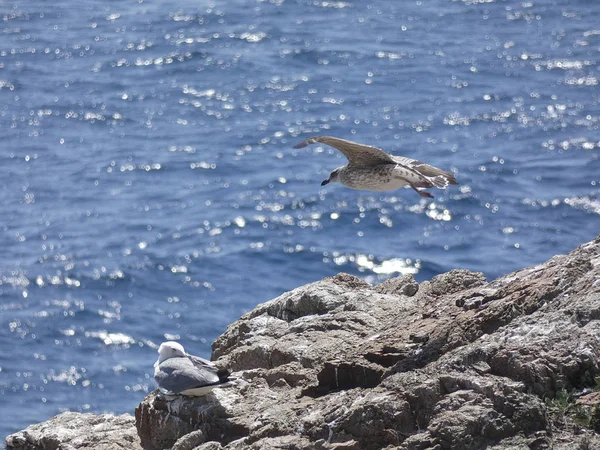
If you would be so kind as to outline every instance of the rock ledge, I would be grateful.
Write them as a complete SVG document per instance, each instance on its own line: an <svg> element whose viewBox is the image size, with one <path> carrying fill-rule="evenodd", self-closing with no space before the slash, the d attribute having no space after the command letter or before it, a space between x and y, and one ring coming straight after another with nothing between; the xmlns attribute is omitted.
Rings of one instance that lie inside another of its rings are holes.
<svg viewBox="0 0 600 450"><path fill-rule="evenodd" d="M45 422L29 426L27 429L11 435L6 438L6 445L8 449L39 450L66 450L90 448L96 450L118 450L122 449L141 450L133 416L126 414L119 416L108 414L97 415L88 413L64 412Z"/></svg>
<svg viewBox="0 0 600 450"><path fill-rule="evenodd" d="M600 395L593 393L600 370L600 237L566 255L556 256L544 264L515 272L488 283L482 274L456 269L418 285L410 275L373 286L344 273L296 289L258 306L230 326L213 344L213 358L243 378L234 388L218 389L205 398L166 400L153 391L135 410L135 425L143 449L206 450L229 449L441 449L600 448ZM8 448L29 449L101 447L104 442L94 427L86 426L83 436L55 430L50 424L65 414L6 438ZM118 431L124 434L119 448L140 448L131 438L135 431L132 418L94 415L99 423L122 420ZM91 420L90 415L68 413Z"/></svg>

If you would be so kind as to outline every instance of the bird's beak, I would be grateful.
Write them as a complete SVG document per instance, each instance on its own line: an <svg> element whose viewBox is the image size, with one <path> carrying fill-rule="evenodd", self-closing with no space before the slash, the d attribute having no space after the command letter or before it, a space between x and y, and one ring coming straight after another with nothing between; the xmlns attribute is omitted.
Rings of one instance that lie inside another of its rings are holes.
<svg viewBox="0 0 600 450"><path fill-rule="evenodd" d="M327 180L322 181L321 186L322 186L326 185L330 182L329 179L325 179Z"/></svg>

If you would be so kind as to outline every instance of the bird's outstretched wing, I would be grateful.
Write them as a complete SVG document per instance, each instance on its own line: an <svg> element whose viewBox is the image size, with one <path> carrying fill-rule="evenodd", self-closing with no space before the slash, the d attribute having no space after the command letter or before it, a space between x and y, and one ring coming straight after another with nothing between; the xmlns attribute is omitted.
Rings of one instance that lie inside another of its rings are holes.
<svg viewBox="0 0 600 450"><path fill-rule="evenodd" d="M332 147L340 151L348 160L350 166L370 166L384 164L392 164L395 162L391 155L378 148L338 138L327 136L313 136L306 139L294 146L294 148L302 148L314 143L323 143Z"/></svg>
<svg viewBox="0 0 600 450"><path fill-rule="evenodd" d="M421 181L413 184L418 187L433 187L444 188L451 184L458 184L454 176L450 173L420 161L407 157L391 155L378 148L346 140L328 136L314 136L305 139L293 148L302 148L314 143L323 143L335 148L345 155L349 162L349 166L371 166L385 164L398 164L408 169L416 175Z"/></svg>
<svg viewBox="0 0 600 450"><path fill-rule="evenodd" d="M450 173L420 161L405 157L391 155L392 159L396 163L412 170L424 177L434 186L440 188L444 188L451 184L459 184L452 173Z"/></svg>

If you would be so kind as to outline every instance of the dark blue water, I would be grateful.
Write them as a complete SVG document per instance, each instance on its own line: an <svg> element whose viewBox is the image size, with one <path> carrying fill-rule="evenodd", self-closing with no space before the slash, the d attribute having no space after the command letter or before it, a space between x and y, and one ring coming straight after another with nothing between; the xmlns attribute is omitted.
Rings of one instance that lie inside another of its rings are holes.
<svg viewBox="0 0 600 450"><path fill-rule="evenodd" d="M245 311L292 288L345 270L373 283L403 273L414 273L419 281L456 267L482 271L490 278L543 261L593 238L600 232L600 113L599 100L600 10L594 1L511 1L492 0L381 2L293 0L247 1L26 1L0 2L0 410L12 412L0 422L1 437L64 410L129 413L153 387L152 367L160 341L178 338L192 353L209 356L211 341ZM320 182L345 160L332 149L315 146L293 151L292 145L313 133L353 139L455 171L461 185L436 194L434 201L419 198L412 190L377 193L354 191L337 184L320 187Z"/></svg>

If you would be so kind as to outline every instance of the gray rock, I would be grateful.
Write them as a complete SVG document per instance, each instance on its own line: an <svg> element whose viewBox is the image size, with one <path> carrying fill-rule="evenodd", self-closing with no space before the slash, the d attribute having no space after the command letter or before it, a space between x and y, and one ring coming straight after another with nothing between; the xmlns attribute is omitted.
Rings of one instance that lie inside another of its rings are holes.
<svg viewBox="0 0 600 450"><path fill-rule="evenodd" d="M406 275L390 279L374 287L376 292L387 294L403 295L410 297L414 296L418 292L419 286L412 274Z"/></svg>
<svg viewBox="0 0 600 450"><path fill-rule="evenodd" d="M135 427L135 420L131 415L127 414L116 416L109 414L96 415L87 413L65 412L43 423L32 425L26 429L6 437L6 449L35 450L49 450L53 449L62 450L93 449L98 450L115 450L122 449L133 450L142 449Z"/></svg>
<svg viewBox="0 0 600 450"><path fill-rule="evenodd" d="M192 450L222 450L222 446L219 442L213 441L209 442L207 442L196 447Z"/></svg>
<svg viewBox="0 0 600 450"><path fill-rule="evenodd" d="M204 432L200 429L191 432L178 439L173 446L171 450L192 450L206 443L206 437ZM211 444L215 444L221 447L219 443L212 442Z"/></svg>
<svg viewBox="0 0 600 450"><path fill-rule="evenodd" d="M213 344L213 357L243 379L234 388L216 389L206 397L165 399L154 391L135 410L137 430L144 449L211 450L272 449L438 449L543 449L600 448L600 436L593 431L600 419L595 417L596 397L588 395L600 370L600 237L566 255L556 256L544 264L512 273L488 283L482 274L461 270L443 274L416 286L413 277L400 277L373 287L346 273L304 286L260 305L231 325ZM63 437L53 435L49 426L45 432L55 447L14 446L18 448L70 448L73 437L62 447ZM572 402L565 399L564 392L574 393Z"/></svg>
<svg viewBox="0 0 600 450"><path fill-rule="evenodd" d="M178 412L157 408L154 393L140 404L137 415L156 414L151 422L138 422L138 430L146 449L159 449L175 444L176 435L193 428L202 430L203 436L227 449L257 448L332 449L402 449L553 448L569 441L596 444L599 437L591 431L568 427L558 428L548 401L561 389L574 390L591 387L600 370L600 240L584 245L567 256L557 256L544 264L510 274L488 283L482 274L462 270L449 272L416 286L413 277L400 277L373 287L345 273L294 290L261 305L230 326L213 344L213 357L237 371L248 382L232 389L217 390L209 408L195 400L181 400ZM173 437L168 443L158 441L165 431ZM178 417L184 425L177 425L172 417Z"/></svg>
<svg viewBox="0 0 600 450"><path fill-rule="evenodd" d="M209 441L211 442L205 442L205 443L194 448L194 450L220 450L224 447L218 442L214 441Z"/></svg>

